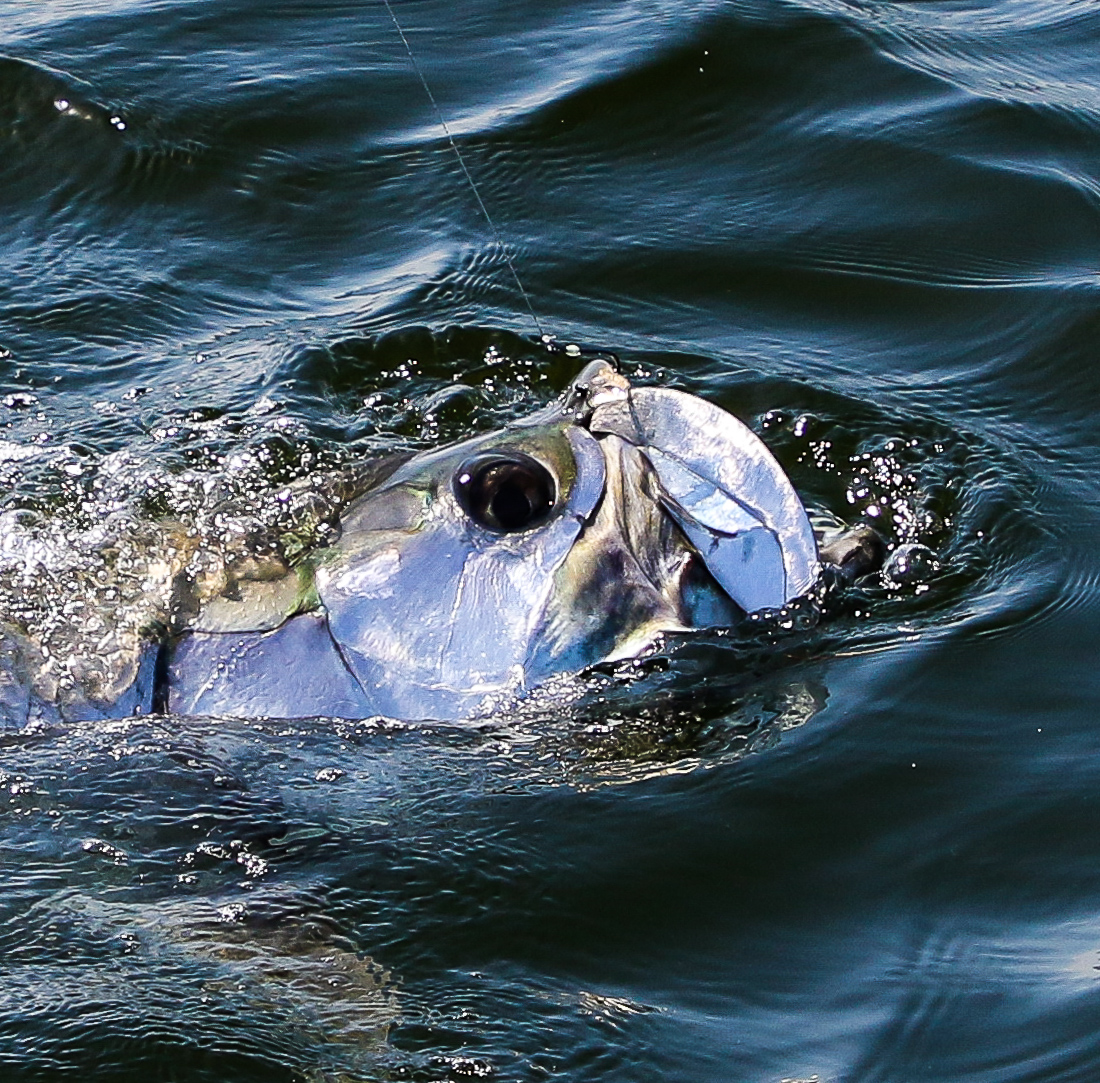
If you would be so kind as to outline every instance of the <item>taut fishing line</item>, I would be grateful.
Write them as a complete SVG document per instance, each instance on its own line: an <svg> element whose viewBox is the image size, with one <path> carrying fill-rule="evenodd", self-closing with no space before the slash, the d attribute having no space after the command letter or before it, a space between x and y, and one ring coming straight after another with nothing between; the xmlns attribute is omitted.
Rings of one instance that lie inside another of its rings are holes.
<svg viewBox="0 0 1100 1083"><path fill-rule="evenodd" d="M540 337L547 338L531 302L530 298L519 277L510 253L497 228L471 174L426 78L414 55L404 31L389 0L383 0L407 53L411 65L421 83L481 211L489 227L495 243L502 253Z"/></svg>

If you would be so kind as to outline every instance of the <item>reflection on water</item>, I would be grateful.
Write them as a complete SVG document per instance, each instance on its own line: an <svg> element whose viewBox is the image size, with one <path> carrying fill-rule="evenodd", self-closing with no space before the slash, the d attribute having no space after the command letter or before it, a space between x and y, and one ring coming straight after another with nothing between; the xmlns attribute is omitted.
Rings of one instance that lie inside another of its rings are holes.
<svg viewBox="0 0 1100 1083"><path fill-rule="evenodd" d="M1074 0L939 5L860 2L527 5L419 0L396 8L543 323L562 342L617 350L634 382L679 386L753 423L790 472L820 528L873 521L895 547L890 572L788 622L669 642L634 666L606 667L547 689L510 713L457 727L146 718L63 724L47 710L0 735L0 1073L7 1079L414 1079L1092 1080L1100 1063L1097 912L1096 513L1097 12ZM42 699L103 695L140 668L146 630L171 621L179 578L215 593L244 555L279 562L318 544L367 460L500 427L552 398L576 373L572 358L544 348L381 5L174 1L156 5L0 4L0 198L5 273L0 289L0 700L8 723L24 717L35 680Z"/></svg>

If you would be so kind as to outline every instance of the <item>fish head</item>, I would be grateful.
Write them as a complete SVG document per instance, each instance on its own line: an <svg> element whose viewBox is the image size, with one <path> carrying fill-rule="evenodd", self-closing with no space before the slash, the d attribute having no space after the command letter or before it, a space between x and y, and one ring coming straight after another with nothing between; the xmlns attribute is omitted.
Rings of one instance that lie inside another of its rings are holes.
<svg viewBox="0 0 1100 1083"><path fill-rule="evenodd" d="M766 447L746 426L715 405L675 389L634 387L609 363L600 359L587 366L558 402L510 428L415 456L346 508L338 541L319 557L315 570L316 591L339 655L379 713L400 717L458 718L481 713L560 673L576 672L592 664L637 656L663 633L731 623L743 613L778 607L811 589L819 570L813 533L797 493Z"/></svg>

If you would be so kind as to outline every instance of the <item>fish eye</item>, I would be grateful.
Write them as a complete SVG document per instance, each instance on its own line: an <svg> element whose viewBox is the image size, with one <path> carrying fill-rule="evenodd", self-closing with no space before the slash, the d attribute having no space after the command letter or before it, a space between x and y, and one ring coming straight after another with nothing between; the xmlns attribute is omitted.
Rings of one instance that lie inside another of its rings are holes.
<svg viewBox="0 0 1100 1083"><path fill-rule="evenodd" d="M529 455L512 451L482 453L464 461L454 475L453 488L460 505L475 522L491 530L505 532L520 532L538 525L545 520L553 509L557 496L555 480L547 468Z"/></svg>

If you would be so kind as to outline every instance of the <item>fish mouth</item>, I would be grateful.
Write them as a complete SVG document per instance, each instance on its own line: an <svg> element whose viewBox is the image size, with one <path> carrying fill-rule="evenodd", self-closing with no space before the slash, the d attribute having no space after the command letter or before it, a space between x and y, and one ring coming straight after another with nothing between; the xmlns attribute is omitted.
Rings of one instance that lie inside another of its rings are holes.
<svg viewBox="0 0 1100 1083"><path fill-rule="evenodd" d="M563 410L601 442L607 459L612 450L622 460L623 450L611 438L636 450L648 468L648 473L635 464L633 471L639 486L642 478L665 514L676 523L720 587L746 613L778 608L811 590L821 573L815 537L799 495L767 447L747 426L715 404L669 388L635 387L609 360L600 357L586 365L564 396Z"/></svg>

